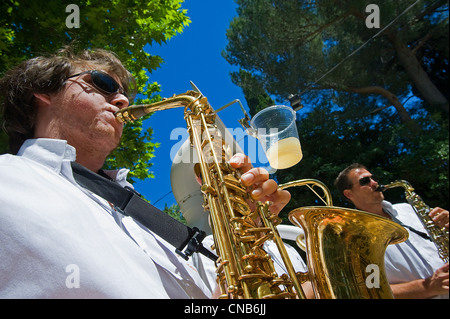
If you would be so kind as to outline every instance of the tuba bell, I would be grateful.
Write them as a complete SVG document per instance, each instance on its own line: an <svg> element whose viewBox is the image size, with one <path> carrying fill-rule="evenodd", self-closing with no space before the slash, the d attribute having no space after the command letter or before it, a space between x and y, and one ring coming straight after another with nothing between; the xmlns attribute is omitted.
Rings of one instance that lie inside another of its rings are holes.
<svg viewBox="0 0 450 319"><path fill-rule="evenodd" d="M407 239L408 233L402 226L383 217L363 211L333 206L330 193L326 185L319 181L310 178L279 185L283 189L296 186L308 186L327 206L318 206L302 207L292 210L289 214L289 219L293 224L302 228L305 235L308 270L307 276L313 287L316 298L323 299L394 299L386 276L384 266L384 254L388 245L400 243Z"/></svg>

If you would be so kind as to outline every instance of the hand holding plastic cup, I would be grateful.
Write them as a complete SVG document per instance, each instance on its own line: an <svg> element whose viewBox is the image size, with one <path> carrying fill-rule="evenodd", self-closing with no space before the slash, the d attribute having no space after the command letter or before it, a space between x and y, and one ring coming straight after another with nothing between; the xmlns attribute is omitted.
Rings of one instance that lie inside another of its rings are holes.
<svg viewBox="0 0 450 319"><path fill-rule="evenodd" d="M256 131L256 136L260 142L264 150L270 165L276 169L283 169L291 167L300 162L303 156L297 130L295 120L296 118L295 111L290 107L282 105L275 105L264 109L257 113L252 119L250 123L251 128Z"/></svg>

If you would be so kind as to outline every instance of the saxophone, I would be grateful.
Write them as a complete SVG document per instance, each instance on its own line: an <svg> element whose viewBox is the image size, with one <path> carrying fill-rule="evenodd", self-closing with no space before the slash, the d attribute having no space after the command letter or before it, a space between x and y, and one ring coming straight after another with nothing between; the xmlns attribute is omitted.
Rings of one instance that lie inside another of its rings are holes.
<svg viewBox="0 0 450 319"><path fill-rule="evenodd" d="M386 185L380 185L377 190L383 192L388 189L399 187L404 188L406 201L410 204L422 223L428 235L436 247L440 258L447 264L449 261L449 230L445 227L441 227L437 226L429 215L431 209L414 190L410 183L404 180L398 180Z"/></svg>
<svg viewBox="0 0 450 319"><path fill-rule="evenodd" d="M214 240L213 248L219 257L216 262L217 282L221 292L219 299L283 299L306 298L301 285L304 281L311 281L316 298L393 298L391 291L384 272L384 251L388 245L403 241L408 237L404 228L389 220L369 213L332 206L331 194L326 186L319 181L310 179L291 182L278 186L282 189L295 186L307 186L327 205L322 207L299 207L288 214L293 224L302 228L305 233L309 272L296 274L276 226L282 221L279 217L269 211L270 202L262 203L251 199L247 190L240 182L240 172L229 165L229 160L233 153L221 134L216 123L220 120L204 96L198 91L188 91L152 104L134 105L116 112L116 119L120 122L133 121L151 112L178 107L183 107L190 143L197 154L198 162L193 167L196 176L202 183L198 191L202 193L204 210L209 211L210 224ZM273 240L284 263L287 273L279 276L276 272L271 256L261 247L266 240ZM377 265L380 269L379 273L380 285L374 288L367 285L367 267L371 265ZM316 190L316 186L324 192L322 197Z"/></svg>
<svg viewBox="0 0 450 319"><path fill-rule="evenodd" d="M267 299L306 298L281 238L275 226L282 220L269 211L270 202L263 203L252 200L247 191L240 181L240 173L228 163L232 155L221 136L215 123L216 114L204 96L200 92L192 91L185 92L152 104L131 106L116 113L116 118L120 122L132 121L144 115L155 111L178 107L184 107L184 113L191 144L196 151L199 161L196 172L202 183L201 190L204 201L204 209L210 211L211 227L214 239L214 249L219 257L216 263L218 276L217 280L221 293L219 298L226 299ZM275 241L288 273L278 277L271 257L263 249L261 244L270 239ZM257 225L256 220L260 220L263 225Z"/></svg>

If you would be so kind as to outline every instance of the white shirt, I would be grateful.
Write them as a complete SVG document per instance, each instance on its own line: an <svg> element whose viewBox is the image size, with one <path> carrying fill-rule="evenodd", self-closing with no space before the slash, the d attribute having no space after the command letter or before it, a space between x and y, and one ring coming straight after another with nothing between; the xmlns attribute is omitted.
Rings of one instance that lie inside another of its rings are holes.
<svg viewBox="0 0 450 319"><path fill-rule="evenodd" d="M407 229L409 233L409 238L405 241L401 243L393 245L389 245L386 250L385 259L385 268L389 283L396 284L420 279L424 279L431 276L436 270L445 264L440 258L436 247L432 241L423 238L414 232ZM383 209L395 219L399 220L403 224L411 227L421 232L427 233L419 218L412 208L408 203L395 204L393 205L387 201L383 201ZM438 296L438 298L448 299L450 295L447 294Z"/></svg>
<svg viewBox="0 0 450 319"><path fill-rule="evenodd" d="M70 162L76 159L75 149L62 140L46 139L34 139L25 141L17 156L7 154L0 157L0 298L210 298L211 293L192 263L183 259L176 254L173 247L129 217L124 216L111 209L107 202L79 186L73 178ZM122 170L116 174L120 184L124 185L127 172Z"/></svg>

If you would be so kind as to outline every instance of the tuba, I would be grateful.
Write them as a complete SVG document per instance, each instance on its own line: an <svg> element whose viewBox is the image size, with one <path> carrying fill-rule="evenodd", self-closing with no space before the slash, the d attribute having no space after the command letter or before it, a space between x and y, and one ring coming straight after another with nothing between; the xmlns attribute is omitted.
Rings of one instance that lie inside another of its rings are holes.
<svg viewBox="0 0 450 319"><path fill-rule="evenodd" d="M400 243L407 239L408 233L404 228L386 218L360 210L337 207L333 206L331 194L326 185L315 179L304 179L278 185L283 189L298 186L307 186L326 206L301 207L293 210L289 213L290 221L304 230L306 245L297 239L297 243L306 253L308 265L308 274L302 274L303 278L307 278L312 284L316 298L325 299L394 299L384 270L384 254L388 245Z"/></svg>
<svg viewBox="0 0 450 319"><path fill-rule="evenodd" d="M199 91L188 91L152 104L136 105L117 111L115 115L118 121L123 122L133 121L151 112L178 107L183 107L190 143L196 154L198 161L194 167L196 177L201 183L201 193L204 210L209 211L210 225L214 240L213 248L219 257L216 262L217 282L221 293L219 298L228 299L269 299L306 298L300 284L305 280L311 280L317 298L393 298L383 272L383 256L385 247L391 243L396 243L406 239L406 231L396 224L392 225L389 220L367 213L332 207L331 198L325 185L313 179L312 185L321 185L327 192L325 199L326 207L308 207L295 209L289 215L290 220L297 226L301 226L305 232L309 271L306 276L295 272L277 228L282 220L269 211L270 202L262 203L251 199L246 189L240 182L240 172L229 165L229 160L233 154L228 143L223 139L216 123L220 120L204 96ZM288 273L280 276L276 273L272 259L261 246L266 240L274 240ZM374 288L380 293L363 292L366 285L364 271L369 263L380 268L380 285ZM279 185L283 188L295 186L304 186L306 182Z"/></svg>
<svg viewBox="0 0 450 319"><path fill-rule="evenodd" d="M441 227L437 226L429 215L431 209L414 190L410 183L404 180L398 180L386 185L380 185L377 190L384 192L385 190L397 187L402 187L405 193L405 197L407 201L412 207L414 211L423 225L430 238L435 245L437 249L439 256L445 263L449 263L449 230L445 227Z"/></svg>

